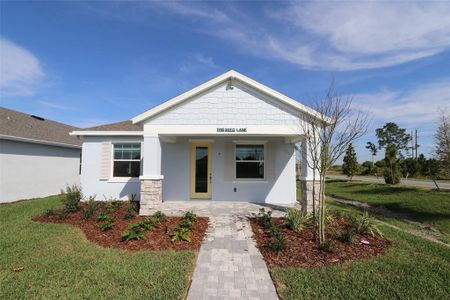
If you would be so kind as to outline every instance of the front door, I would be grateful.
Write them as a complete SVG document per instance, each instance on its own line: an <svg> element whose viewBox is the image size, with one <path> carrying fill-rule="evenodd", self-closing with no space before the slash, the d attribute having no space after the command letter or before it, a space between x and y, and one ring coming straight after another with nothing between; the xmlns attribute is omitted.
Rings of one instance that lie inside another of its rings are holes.
<svg viewBox="0 0 450 300"><path fill-rule="evenodd" d="M211 199L211 164L212 144L207 142L196 142L192 143L191 152L191 198L198 198Z"/></svg>

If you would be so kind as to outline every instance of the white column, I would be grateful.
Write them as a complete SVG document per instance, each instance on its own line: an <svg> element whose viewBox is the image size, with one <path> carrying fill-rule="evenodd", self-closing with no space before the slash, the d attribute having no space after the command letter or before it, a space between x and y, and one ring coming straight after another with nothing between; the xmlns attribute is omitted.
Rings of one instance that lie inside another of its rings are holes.
<svg viewBox="0 0 450 300"><path fill-rule="evenodd" d="M157 134L153 135L144 135L143 156L143 170L142 174L141 179L148 179L153 180L158 179L162 179L163 177L161 174L161 142Z"/></svg>
<svg viewBox="0 0 450 300"><path fill-rule="evenodd" d="M319 177L317 171L310 167L313 166L311 158L311 152L309 148L310 146L306 138L301 141L301 158L302 156L301 165L302 172L301 177L301 188L302 192L301 194L302 198L300 202L301 210L306 213L312 213L314 205L313 207L314 198L315 198L317 204L319 194L320 184ZM313 196L313 190L314 193L316 197ZM314 182L314 178L317 180Z"/></svg>
<svg viewBox="0 0 450 300"><path fill-rule="evenodd" d="M141 183L140 200L140 215L149 215L153 213L153 211L158 209L158 207L162 202L162 181L163 177L161 173L161 142L157 134L144 134L144 140L142 154L143 165L142 166L142 176L140 176Z"/></svg>

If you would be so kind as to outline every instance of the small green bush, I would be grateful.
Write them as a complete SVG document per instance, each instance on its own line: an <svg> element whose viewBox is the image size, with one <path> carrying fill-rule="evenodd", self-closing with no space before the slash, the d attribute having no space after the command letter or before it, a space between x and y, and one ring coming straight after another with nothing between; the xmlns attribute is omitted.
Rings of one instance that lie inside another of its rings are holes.
<svg viewBox="0 0 450 300"><path fill-rule="evenodd" d="M75 185L71 186L67 186L65 191L61 190L61 192L63 195L63 203L65 207L65 209L69 212L75 212L78 210L79 204L82 198L82 195L81 188Z"/></svg>
<svg viewBox="0 0 450 300"><path fill-rule="evenodd" d="M178 226L174 228L172 236L172 242L181 241L185 241L189 242L191 241L189 233L190 233L190 229L186 227L182 227Z"/></svg>
<svg viewBox="0 0 450 300"><path fill-rule="evenodd" d="M100 205L100 203L96 201L95 201L91 198L83 209L81 213L81 217L86 220L91 218L95 213Z"/></svg>
<svg viewBox="0 0 450 300"><path fill-rule="evenodd" d="M285 249L285 243L284 236L281 230L277 225L273 225L271 228L271 230L270 234L273 238L273 240L269 243L268 247L272 250L277 251L281 251Z"/></svg>
<svg viewBox="0 0 450 300"><path fill-rule="evenodd" d="M192 222L191 222L187 219L182 219L177 226L179 227L186 228L190 230L192 227Z"/></svg>
<svg viewBox="0 0 450 300"><path fill-rule="evenodd" d="M111 216L105 213L101 213L101 214L97 216L97 221L102 222L112 222L112 220Z"/></svg>
<svg viewBox="0 0 450 300"><path fill-rule="evenodd" d="M67 218L69 214L70 213L66 210L61 211L57 216L58 221L59 220L63 220L67 219Z"/></svg>
<svg viewBox="0 0 450 300"><path fill-rule="evenodd" d="M99 227L101 231L107 231L112 229L114 225L114 224L110 222L106 222L106 223L101 224Z"/></svg>
<svg viewBox="0 0 450 300"><path fill-rule="evenodd" d="M332 251L332 245L330 240L326 240L326 241L319 245L319 250L323 251L324 252L331 253Z"/></svg>
<svg viewBox="0 0 450 300"><path fill-rule="evenodd" d="M373 236L377 235L382 237L383 235L381 231L376 224L375 220L371 217L369 215L367 211L363 211L365 212L362 214L353 215L350 220L350 227L354 229L354 231L358 234L363 234L361 235L369 234Z"/></svg>
<svg viewBox="0 0 450 300"><path fill-rule="evenodd" d="M137 240L141 240L145 239L144 232L144 231L141 227L135 226L137 227L131 227L127 230L123 232L121 237L122 239L122 241Z"/></svg>
<svg viewBox="0 0 450 300"><path fill-rule="evenodd" d="M257 219L264 228L270 228L274 225L271 217L272 211L270 211L270 210L266 212L264 208L261 208L258 214L253 214L253 216L257 218Z"/></svg>
<svg viewBox="0 0 450 300"><path fill-rule="evenodd" d="M342 231L338 237L338 241L339 240L345 243L352 243L354 242L356 237L356 233L354 229L352 228L347 228L346 230Z"/></svg>
<svg viewBox="0 0 450 300"><path fill-rule="evenodd" d="M147 219L133 224L132 224L130 228L138 227L145 231L152 230L155 228L155 222L150 218Z"/></svg>
<svg viewBox="0 0 450 300"><path fill-rule="evenodd" d="M293 208L289 208L286 213L285 217L284 218L287 223L291 229L297 232L300 232L305 228L306 224L311 220L310 216L306 214L301 212L300 210Z"/></svg>
<svg viewBox="0 0 450 300"><path fill-rule="evenodd" d="M184 214L183 219L190 221L188 222L193 222L197 221L198 218L196 214L195 215L192 211L188 211Z"/></svg>
<svg viewBox="0 0 450 300"><path fill-rule="evenodd" d="M136 216L138 212L138 205L137 203L133 201L129 201L125 216L125 219L130 219L136 217Z"/></svg>
<svg viewBox="0 0 450 300"><path fill-rule="evenodd" d="M46 209L44 213L44 215L48 216L52 216L56 214L55 213L54 209L50 208L51 209Z"/></svg>
<svg viewBox="0 0 450 300"><path fill-rule="evenodd" d="M156 211L152 216L151 218L156 222L162 222L166 220L167 218L167 216L160 211Z"/></svg>

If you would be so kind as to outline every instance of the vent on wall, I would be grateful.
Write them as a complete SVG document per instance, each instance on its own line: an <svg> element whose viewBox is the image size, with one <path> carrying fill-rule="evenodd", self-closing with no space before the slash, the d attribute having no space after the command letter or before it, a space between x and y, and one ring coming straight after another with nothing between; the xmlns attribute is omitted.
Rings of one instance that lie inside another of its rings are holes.
<svg viewBox="0 0 450 300"><path fill-rule="evenodd" d="M31 115L32 118L42 121L45 121L45 119L41 117L35 115Z"/></svg>

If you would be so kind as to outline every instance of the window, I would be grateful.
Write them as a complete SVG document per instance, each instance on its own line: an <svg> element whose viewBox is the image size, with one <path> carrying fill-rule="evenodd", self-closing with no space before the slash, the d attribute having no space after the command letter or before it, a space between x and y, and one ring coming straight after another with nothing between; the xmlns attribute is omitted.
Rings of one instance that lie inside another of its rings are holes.
<svg viewBox="0 0 450 300"><path fill-rule="evenodd" d="M264 179L264 145L236 145L235 157L236 161L236 179Z"/></svg>
<svg viewBox="0 0 450 300"><path fill-rule="evenodd" d="M141 155L140 144L114 144L113 170L113 177L139 177L140 173Z"/></svg>

